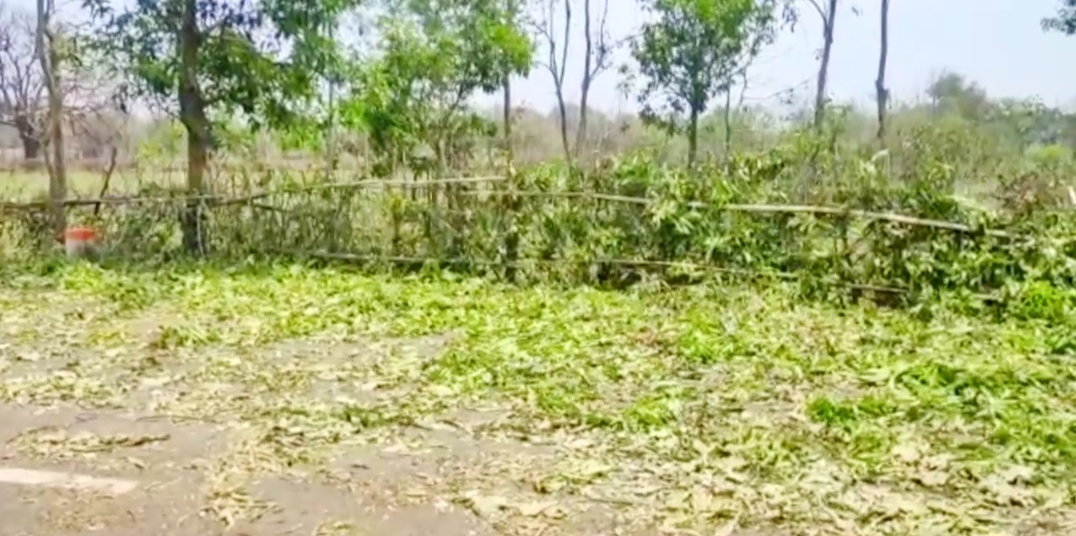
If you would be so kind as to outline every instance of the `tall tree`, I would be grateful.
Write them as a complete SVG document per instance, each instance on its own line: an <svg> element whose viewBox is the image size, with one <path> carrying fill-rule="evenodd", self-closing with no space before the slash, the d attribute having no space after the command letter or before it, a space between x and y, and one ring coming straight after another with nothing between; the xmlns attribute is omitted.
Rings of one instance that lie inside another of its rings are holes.
<svg viewBox="0 0 1076 536"><path fill-rule="evenodd" d="M613 49L607 26L607 22L609 7L609 0L602 0L601 14L594 25L594 15L592 11L591 0L584 0L583 10L584 22L584 58L583 75L581 83L579 121L576 133L575 148L575 157L578 158L587 137L589 96L594 80L611 66Z"/></svg>
<svg viewBox="0 0 1076 536"><path fill-rule="evenodd" d="M503 89L503 108L502 127L504 150L508 152L510 159L512 146L511 139L512 121L511 72L504 72ZM519 0L505 0L504 9L507 18L515 23L514 26L518 27L518 20L522 13L522 2Z"/></svg>
<svg viewBox="0 0 1076 536"><path fill-rule="evenodd" d="M827 98L828 73L835 33L835 23L838 0L828 0L825 8L815 0L808 0L811 6L815 9L821 20L823 27L823 45L817 78L814 112L814 127L817 133L822 129Z"/></svg>
<svg viewBox="0 0 1076 536"><path fill-rule="evenodd" d="M875 83L877 115L877 138L880 148L885 148L886 121L886 114L889 92L885 85L886 68L888 57L888 28L889 0L880 0L881 4L880 29L880 45L877 72Z"/></svg>
<svg viewBox="0 0 1076 536"><path fill-rule="evenodd" d="M323 78L340 70L341 62L338 45L330 37L339 17L359 0L180 0L140 1L120 8L105 0L83 0L98 22L99 45L108 50L115 76L125 78L127 94L152 98L165 110L177 114L187 134L187 189L190 196L183 220L184 246L192 253L204 252L202 201L198 198L206 193L205 175L214 145L213 113L242 113L256 127L294 125L305 121L299 111L318 95Z"/></svg>
<svg viewBox="0 0 1076 536"><path fill-rule="evenodd" d="M48 141L52 151L52 158L48 160L49 188L53 226L57 236L61 236L66 227L66 215L64 203L67 194L65 156L65 144L63 128L63 95L60 83L60 71L63 54L60 38L51 20L56 11L55 0L37 0L36 50L48 99Z"/></svg>
<svg viewBox="0 0 1076 536"><path fill-rule="evenodd" d="M774 5L770 3L757 3L752 0L653 0L648 7L654 17L652 22L644 24L639 35L632 43L632 53L645 84L639 98L645 121L663 127L669 132L686 132L689 140L688 162L693 165L697 161L699 120L713 98L730 90L732 75L739 69L743 51L748 45L751 26L772 24L775 20Z"/></svg>
<svg viewBox="0 0 1076 536"><path fill-rule="evenodd" d="M13 10L0 3L0 122L16 129L23 146L24 159L33 160L39 157L42 143L41 120L44 97L44 86L36 52L37 22L35 14Z"/></svg>
<svg viewBox="0 0 1076 536"><path fill-rule="evenodd" d="M573 156L568 133L568 117L564 86L567 62L569 56L572 16L573 18L572 0L545 0L543 18L538 29L546 44L547 49L546 58L538 62L548 71L553 81L555 94L557 101L559 128L562 147L566 160L571 161ZM562 31L557 32L557 8L560 4L564 23Z"/></svg>

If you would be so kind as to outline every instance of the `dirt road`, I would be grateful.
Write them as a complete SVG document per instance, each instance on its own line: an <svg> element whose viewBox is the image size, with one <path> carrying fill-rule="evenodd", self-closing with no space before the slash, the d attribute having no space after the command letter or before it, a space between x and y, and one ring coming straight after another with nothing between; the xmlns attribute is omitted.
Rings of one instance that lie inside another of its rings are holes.
<svg viewBox="0 0 1076 536"><path fill-rule="evenodd" d="M94 534L124 535L203 536L222 533L261 536L290 534L313 535L361 534L470 536L497 533L468 506L422 494L416 483L436 477L437 459L392 460L377 456L361 460L338 460L342 470L326 475L266 476L234 487L234 496L221 483L233 475L213 474L213 458L226 452L235 430L201 424L173 424L164 419L71 410L41 410L6 407L0 409L0 516L5 520L0 534L7 536L76 536ZM414 500L399 503L400 491L411 486ZM226 525L238 503L246 508L242 515L235 513L233 526Z"/></svg>

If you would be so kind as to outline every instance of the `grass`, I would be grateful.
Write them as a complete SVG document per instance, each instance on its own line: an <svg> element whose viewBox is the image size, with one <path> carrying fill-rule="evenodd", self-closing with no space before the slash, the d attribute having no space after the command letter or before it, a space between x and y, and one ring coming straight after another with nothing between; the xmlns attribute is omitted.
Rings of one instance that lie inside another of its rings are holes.
<svg viewBox="0 0 1076 536"><path fill-rule="evenodd" d="M438 493L474 505L474 492L496 475L510 475L535 505L551 498L572 504L599 503L618 512L625 523L733 535L738 528L836 534L984 533L1013 530L1062 532L1076 521L1072 492L1076 452L1076 372L1067 356L1052 354L1067 327L1024 322L987 323L958 316L937 316L929 324L909 314L865 306L843 309L794 301L783 289L707 286L663 292L611 293L588 289L511 288L473 279L379 277L291 266L128 272L72 264L47 275L12 275L0 292L0 330L8 348L0 351L0 400L44 405L71 403L94 407L130 407L146 383L183 393L154 402L153 411L178 418L222 420L255 432L256 440L237 445L211 469L222 474L269 474L329 464L335 448L353 441L378 441L424 423L448 422L463 409L495 412L500 418L454 425L471 436L545 446L558 452L551 460L504 458L499 465L472 466ZM519 507L505 523L517 527L542 508ZM63 362L64 375L47 374L26 363ZM330 348L365 348L338 359ZM244 395L222 397L221 385ZM548 515L543 523L559 525L564 519Z"/></svg>

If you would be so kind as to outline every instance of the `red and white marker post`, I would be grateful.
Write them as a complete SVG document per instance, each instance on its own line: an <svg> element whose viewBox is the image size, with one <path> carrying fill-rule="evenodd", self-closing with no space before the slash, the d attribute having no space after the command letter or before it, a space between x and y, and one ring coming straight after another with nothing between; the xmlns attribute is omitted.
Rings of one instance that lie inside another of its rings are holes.
<svg viewBox="0 0 1076 536"><path fill-rule="evenodd" d="M66 255L70 258L94 258L100 253L97 234L92 228L79 226L67 229L64 234L64 243Z"/></svg>

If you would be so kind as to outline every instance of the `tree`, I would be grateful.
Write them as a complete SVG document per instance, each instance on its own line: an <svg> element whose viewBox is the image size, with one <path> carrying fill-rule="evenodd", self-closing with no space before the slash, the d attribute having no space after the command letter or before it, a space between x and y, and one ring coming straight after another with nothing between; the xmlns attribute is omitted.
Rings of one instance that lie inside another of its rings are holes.
<svg viewBox="0 0 1076 536"><path fill-rule="evenodd" d="M686 131L689 143L688 160L692 166L697 160L699 119L715 96L729 91L732 75L740 68L741 54L749 43L749 30L756 20L762 27L774 21L773 4L767 3L759 4L751 0L653 0L649 7L655 17L655 21L644 24L639 35L632 43L632 55L645 82L639 97L644 120L664 128L670 133Z"/></svg>
<svg viewBox="0 0 1076 536"><path fill-rule="evenodd" d="M35 15L8 9L5 5L0 4L0 123L15 128L22 144L24 159L33 161L39 157L42 143L41 121L44 85L37 55L35 51L38 25Z"/></svg>
<svg viewBox="0 0 1076 536"><path fill-rule="evenodd" d="M468 141L476 130L486 131L488 122L468 110L467 101L477 92L490 93L503 88L505 80L512 75L525 75L529 72L533 50L532 43L519 26L515 10L506 9L503 0L411 0L406 9L395 12L392 18L381 20L379 55L358 70L343 106L344 117L353 127L367 129L372 146L380 158L376 170L379 174L390 174L400 165L407 164L423 145L432 149L434 163L440 170L455 153L454 146Z"/></svg>
<svg viewBox="0 0 1076 536"><path fill-rule="evenodd" d="M990 113L992 106L990 99L985 90L975 82L970 82L961 74L954 72L943 72L932 81L926 91L927 95L931 100L932 113L936 115L952 114L969 121L981 121Z"/></svg>
<svg viewBox="0 0 1076 536"><path fill-rule="evenodd" d="M181 0L140 1L129 7L115 7L107 0L83 0L98 23L99 46L111 57L114 75L125 80L124 94L136 97L150 97L164 110L177 114L187 134L187 188L190 195L183 219L184 246L192 253L204 252L202 201L198 198L206 193L205 174L214 146L212 117L216 114L242 114L255 128L310 125L303 108L320 94L319 82L341 70L343 63L338 45L330 36L340 16L357 4L357 0Z"/></svg>
<svg viewBox="0 0 1076 536"><path fill-rule="evenodd" d="M828 0L827 6L823 8L816 0L807 0L816 11L820 17L823 27L823 35L824 39L817 79L814 112L814 125L815 131L820 133L822 129L827 98L827 91L828 71L834 39L836 12L838 0Z"/></svg>
<svg viewBox="0 0 1076 536"><path fill-rule="evenodd" d="M740 96L736 108L742 109L748 82L748 70L763 48L773 43L775 39L777 30L773 16L756 16L751 19L746 26L747 34L746 44L736 62L738 69L730 74L725 92L725 100L722 121L724 129L724 145L726 160L731 153L732 149L732 120L733 110L731 86L738 81L740 86ZM786 0L764 0L759 7L763 13L775 13L779 6L783 7L782 12L783 21L790 26L794 27L797 16L791 3Z"/></svg>
<svg viewBox="0 0 1076 536"><path fill-rule="evenodd" d="M559 0L546 0L543 21L539 28L539 32L545 40L547 47L546 59L539 62L550 74L554 84L554 88L559 114L559 128L562 146L566 160L571 161L573 154L569 141L567 119L567 111L564 93L564 81L571 34L572 8L571 0L561 0L564 23L559 46L556 28L556 7Z"/></svg>
<svg viewBox="0 0 1076 536"><path fill-rule="evenodd" d="M587 137L588 119L588 105L590 90L595 79L611 66L613 48L607 28L607 21L609 6L609 0L602 0L601 14L597 22L597 28L594 28L591 4L591 0L584 0L584 36L585 42L583 76L581 84L579 120L576 136L574 155L578 157Z"/></svg>
<svg viewBox="0 0 1076 536"><path fill-rule="evenodd" d="M503 87L503 114L502 118L503 128L503 136L504 150L511 153L512 102L511 93L511 72L506 72L504 76ZM522 13L522 2L519 0L505 0L504 10L514 27L519 27L519 18Z"/></svg>
<svg viewBox="0 0 1076 536"><path fill-rule="evenodd" d="M1061 0L1056 16L1043 19L1041 23L1044 30L1049 31L1058 31L1068 35L1076 34L1076 0Z"/></svg>
<svg viewBox="0 0 1076 536"><path fill-rule="evenodd" d="M877 129L877 138L880 148L885 148L886 119L886 111L889 93L885 85L886 66L888 57L888 24L889 0L881 0L880 31L880 46L877 73L875 84L878 128Z"/></svg>
<svg viewBox="0 0 1076 536"><path fill-rule="evenodd" d="M36 50L48 99L48 141L53 151L51 161L47 158L50 181L49 189L54 230L58 236L62 236L66 228L66 216L64 202L67 194L66 185L65 144L63 129L63 93L60 84L60 71L63 52L59 36L52 23L52 17L55 12L55 0L37 0Z"/></svg>

